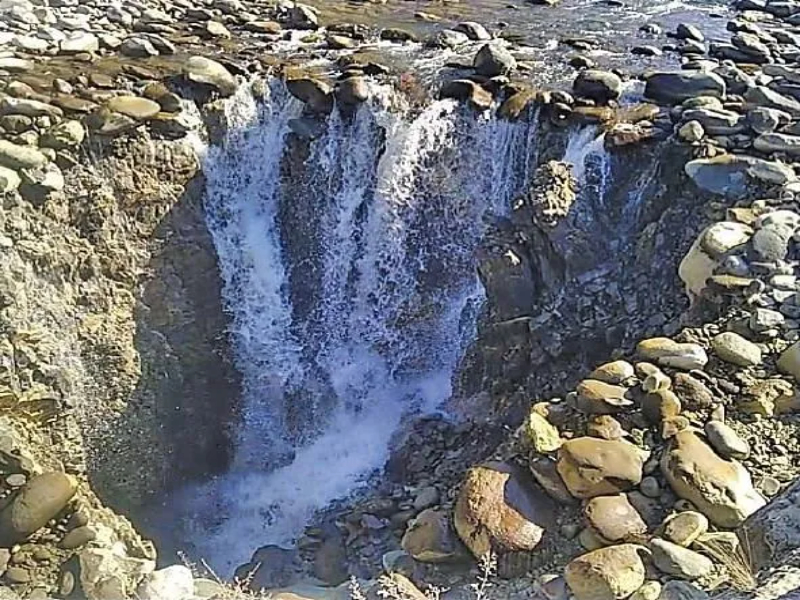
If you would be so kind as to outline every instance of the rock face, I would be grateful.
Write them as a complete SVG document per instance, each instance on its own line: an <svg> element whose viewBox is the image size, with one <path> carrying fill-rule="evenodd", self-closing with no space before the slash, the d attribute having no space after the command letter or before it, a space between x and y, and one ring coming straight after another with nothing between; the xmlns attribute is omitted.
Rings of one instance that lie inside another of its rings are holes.
<svg viewBox="0 0 800 600"><path fill-rule="evenodd" d="M800 480L798 480L748 518L738 530L739 537L749 545L749 554L756 567L761 569L773 567L800 548Z"/></svg>
<svg viewBox="0 0 800 600"><path fill-rule="evenodd" d="M592 498L596 496L617 494L639 484L642 478L642 468L645 457L643 452L631 444L623 441L614 441L588 437L583 437L565 442L559 450L557 467L558 471L571 494L578 498Z"/></svg>
<svg viewBox="0 0 800 600"><path fill-rule="evenodd" d="M640 555L640 547L630 544L622 544L592 551L575 559L568 564L565 570L565 578L570 589L577 600L619 600L629 596L645 583L645 568Z"/></svg>
<svg viewBox="0 0 800 600"><path fill-rule="evenodd" d="M726 461L718 456L696 435L690 431L681 431L674 437L671 447L662 457L661 468L667 480L677 495L691 502L716 525L723 527L737 527L749 516L765 504L763 497L754 489L748 471L740 463Z"/></svg>
<svg viewBox="0 0 800 600"><path fill-rule="evenodd" d="M22 541L45 525L62 511L75 494L77 487L77 481L72 477L64 473L54 472L37 476L30 480L22 489L14 499L9 507L0 512L0 542L5 547Z"/></svg>
<svg viewBox="0 0 800 600"><path fill-rule="evenodd" d="M460 538L477 559L483 557L490 551L503 552L531 551L539 544L545 532L545 527L552 522L552 506L549 499L526 478L526 474L511 466L503 463L489 463L469 469L459 494L455 508L454 519L455 528Z"/></svg>

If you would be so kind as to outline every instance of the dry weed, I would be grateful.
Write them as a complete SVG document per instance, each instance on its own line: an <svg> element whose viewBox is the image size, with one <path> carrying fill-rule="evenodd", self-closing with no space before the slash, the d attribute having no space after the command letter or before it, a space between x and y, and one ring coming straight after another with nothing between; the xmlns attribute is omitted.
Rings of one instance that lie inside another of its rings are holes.
<svg viewBox="0 0 800 600"><path fill-rule="evenodd" d="M202 559L200 566L189 560L185 554L179 552L179 557L185 566L190 569L195 577L200 577L210 579L216 582L220 587L220 592L214 596L214 600L271 600L272 596L267 591L255 591L250 588L250 584L258 569L258 567L249 572L247 576L243 579L234 579L230 581L225 580L218 576L216 572Z"/></svg>
<svg viewBox="0 0 800 600"><path fill-rule="evenodd" d="M757 586L756 571L752 555L752 549L746 531L744 529L735 550L731 552L728 545L713 540L697 541L693 543L703 552L724 568L728 576L730 585L738 591L745 592L753 591Z"/></svg>

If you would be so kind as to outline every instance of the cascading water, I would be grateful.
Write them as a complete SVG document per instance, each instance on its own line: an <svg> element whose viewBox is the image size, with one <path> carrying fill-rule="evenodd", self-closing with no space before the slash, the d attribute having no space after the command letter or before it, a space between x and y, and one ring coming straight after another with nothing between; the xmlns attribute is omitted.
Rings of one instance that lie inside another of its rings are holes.
<svg viewBox="0 0 800 600"><path fill-rule="evenodd" d="M262 103L243 88L225 107L230 130L222 145L209 149L205 162L208 221L219 253L238 364L244 380L244 413L230 473L182 495L181 530L192 555L203 558L222 573L247 560L255 548L267 544L287 545L300 534L314 512L362 485L386 461L390 439L406 415L434 411L451 394L451 379L473 334L484 291L477 278L474 256L488 217L505 212L528 184L536 163L535 122L507 123L473 115L450 101L437 101L415 114L386 88L375 87L372 102L347 115L335 111L327 120L325 132L313 142L302 142L290 132L303 107L276 81Z"/></svg>

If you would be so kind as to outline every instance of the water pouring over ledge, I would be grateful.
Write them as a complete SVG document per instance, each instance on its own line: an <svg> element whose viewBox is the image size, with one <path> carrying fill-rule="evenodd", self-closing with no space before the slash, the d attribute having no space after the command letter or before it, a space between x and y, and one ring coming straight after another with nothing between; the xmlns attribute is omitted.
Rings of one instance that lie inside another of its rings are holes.
<svg viewBox="0 0 800 600"><path fill-rule="evenodd" d="M464 111L451 101L436 101L416 114L388 88L376 87L371 104L351 115L331 114L322 136L306 144L291 133L292 122L303 110L279 82L272 82L266 99L257 101L245 86L224 108L231 127L223 143L208 150L205 160L207 218L219 256L238 367L244 380L244 414L236 442L234 465L225 476L182 493L177 501L181 546L226 576L260 545L290 545L317 510L363 486L387 460L390 440L405 416L435 411L451 395L451 382L467 345L472 341L483 296L473 257L488 221L510 209L512 199L526 188L536 163L535 122L510 123Z"/></svg>

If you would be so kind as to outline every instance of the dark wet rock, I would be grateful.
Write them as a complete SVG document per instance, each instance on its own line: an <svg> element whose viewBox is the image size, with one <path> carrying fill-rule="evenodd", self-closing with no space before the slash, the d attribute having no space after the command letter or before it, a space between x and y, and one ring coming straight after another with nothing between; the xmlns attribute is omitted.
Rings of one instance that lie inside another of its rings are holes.
<svg viewBox="0 0 800 600"><path fill-rule="evenodd" d="M0 513L0 544L8 546L22 541L44 526L64 509L75 494L77 489L77 483L74 478L66 474L58 472L53 472L34 477L24 486L9 506Z"/></svg>
<svg viewBox="0 0 800 600"><path fill-rule="evenodd" d="M576 96L590 99L600 104L607 104L609 101L618 99L622 91L622 81L619 76L608 71L594 70L589 70L581 71L573 82L573 91Z"/></svg>
<svg viewBox="0 0 800 600"><path fill-rule="evenodd" d="M595 66L595 62L591 59L583 55L577 55L570 58L569 63L573 68L580 69L590 69Z"/></svg>
<svg viewBox="0 0 800 600"><path fill-rule="evenodd" d="M454 520L456 532L477 559L491 551L502 552L532 551L541 541L546 525L552 523L553 514L551 502L540 489L530 483L529 477L516 467L503 463L491 462L469 470L462 485L455 508Z"/></svg>
<svg viewBox="0 0 800 600"><path fill-rule="evenodd" d="M383 40L399 43L412 42L417 41L416 35L412 32L403 29L395 28L389 28L381 30L380 38Z"/></svg>
<svg viewBox="0 0 800 600"><path fill-rule="evenodd" d="M676 38L684 40L688 39L703 42L705 38L701 30L694 25L682 23L677 26L675 36Z"/></svg>
<svg viewBox="0 0 800 600"><path fill-rule="evenodd" d="M469 103L473 107L479 110L485 110L491 107L493 100L491 94L484 88L472 80L464 79L460 79L451 81L443 85L439 95L443 98L450 98Z"/></svg>
<svg viewBox="0 0 800 600"><path fill-rule="evenodd" d="M654 100L667 103L676 104L697 96L724 97L726 90L726 85L722 78L712 73L685 71L676 71L674 72L659 72L651 74L646 78L645 96Z"/></svg>
<svg viewBox="0 0 800 600"><path fill-rule="evenodd" d="M778 162L765 160L745 155L724 154L710 159L698 159L691 161L685 165L685 172L699 187L713 193L735 198L744 196L747 192L748 178L763 182L780 185L796 180L795 172L788 165Z"/></svg>
<svg viewBox="0 0 800 600"><path fill-rule="evenodd" d="M513 121L524 115L527 110L536 99L536 93L532 90L527 89L518 91L507 98L502 104L498 110L498 114L502 118Z"/></svg>
<svg viewBox="0 0 800 600"><path fill-rule="evenodd" d="M507 75L516 69L517 64L515 59L508 50L503 47L498 43L487 43L481 47L475 56L473 62L473 66L478 74L487 77L493 77L501 75Z"/></svg>
<svg viewBox="0 0 800 600"><path fill-rule="evenodd" d="M670 580L665 583L661 591L661 595L659 596L659 600L709 600L709 595L704 591L684 581L676 580Z"/></svg>
<svg viewBox="0 0 800 600"><path fill-rule="evenodd" d="M123 55L135 58L146 58L159 55L160 54L150 40L139 36L133 36L125 39L120 46L119 51Z"/></svg>
<svg viewBox="0 0 800 600"><path fill-rule="evenodd" d="M718 110L714 110L702 108L685 110L681 118L687 121L696 121L700 123L706 133L713 135L729 135L740 133L745 130L746 126L744 117L738 113L722 109Z"/></svg>
<svg viewBox="0 0 800 600"><path fill-rule="evenodd" d="M476 41L487 41L491 39L491 36L484 26L475 22L461 22L454 27L453 30L464 34L471 40Z"/></svg>
<svg viewBox="0 0 800 600"><path fill-rule="evenodd" d="M299 563L297 551L284 549L277 546L265 546L255 551L249 563L243 564L236 569L235 577L241 581L248 581L249 588L253 590L261 590L288 586L294 582L297 577L297 571Z"/></svg>
<svg viewBox="0 0 800 600"><path fill-rule="evenodd" d="M762 107L757 107L747 112L747 120L752 129L758 134L771 133L783 125L788 124L791 120L791 115L783 111L772 108Z"/></svg>
<svg viewBox="0 0 800 600"><path fill-rule="evenodd" d="M800 136L778 133L764 133L755 138L753 145L758 150L766 153L777 152L792 156L796 156L800 155Z"/></svg>
<svg viewBox="0 0 800 600"><path fill-rule="evenodd" d="M288 124L291 131L302 139L312 140L320 137L325 131L325 124L316 118L308 117L300 117L295 119L291 119Z"/></svg>
<svg viewBox="0 0 800 600"><path fill-rule="evenodd" d="M754 566L760 569L772 567L778 564L786 557L797 551L800 546L800 480L790 485L768 504L750 516L740 529L740 537L748 543L748 554L754 561Z"/></svg>
<svg viewBox="0 0 800 600"><path fill-rule="evenodd" d="M631 53L635 55L644 56L654 57L661 56L664 52L656 46L646 45L638 45L640 46L635 46L631 49Z"/></svg>
<svg viewBox="0 0 800 600"><path fill-rule="evenodd" d="M795 117L800 116L800 102L792 98L783 95L769 88L762 86L758 86L748 89L744 96L745 100L753 106L763 106L776 109L787 113Z"/></svg>
<svg viewBox="0 0 800 600"><path fill-rule="evenodd" d="M443 48L453 48L468 43L469 39L466 34L452 30L446 29L441 31L437 32L426 40L426 45L430 47Z"/></svg>
<svg viewBox="0 0 800 600"><path fill-rule="evenodd" d="M329 47L336 50L351 49L357 46L359 44L353 38L342 35L331 34L326 37L326 41Z"/></svg>
<svg viewBox="0 0 800 600"><path fill-rule="evenodd" d="M451 526L449 516L440 510L428 509L423 511L415 518L410 521L404 534L401 543L402 548L418 561L425 562L447 562L459 557L462 553L458 540Z"/></svg>
<svg viewBox="0 0 800 600"><path fill-rule="evenodd" d="M341 584L348 580L349 576L347 562L347 554L342 536L336 531L326 536L319 548L316 550L314 558L314 576L329 585L335 586Z"/></svg>
<svg viewBox="0 0 800 600"><path fill-rule="evenodd" d="M331 112L333 108L333 95L331 86L327 83L313 78L304 77L302 78L290 79L286 81L287 88L291 94L306 104L311 111L321 114L327 114Z"/></svg>
<svg viewBox="0 0 800 600"><path fill-rule="evenodd" d="M370 92L369 87L364 77L354 76L341 81L337 86L335 92L337 100L344 105L353 106L364 102L368 100L370 96Z"/></svg>
<svg viewBox="0 0 800 600"><path fill-rule="evenodd" d="M290 9L289 16L289 26L296 29L315 30L319 28L319 20L316 12L312 7L302 4L297 3Z"/></svg>

